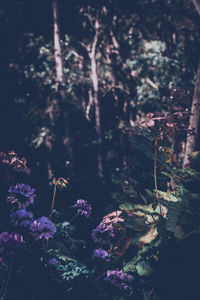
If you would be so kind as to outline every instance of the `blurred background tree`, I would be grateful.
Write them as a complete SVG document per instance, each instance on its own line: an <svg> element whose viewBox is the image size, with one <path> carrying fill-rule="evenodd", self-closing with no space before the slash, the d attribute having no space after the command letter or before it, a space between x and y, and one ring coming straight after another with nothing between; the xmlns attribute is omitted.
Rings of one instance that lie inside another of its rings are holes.
<svg viewBox="0 0 200 300"><path fill-rule="evenodd" d="M199 33L200 19L192 1L151 0L131 1L112 0L106 1L67 1L60 0L54 1L46 0L26 1L2 0L0 9L1 21L0 37L2 46L0 50L1 68L1 110L0 114L2 150L14 149L21 154L26 155L44 181L52 182L52 178L60 176L89 181L103 177L108 182L114 170L128 167L130 163L130 147L129 134L142 119L147 112L166 111L171 106L170 89L176 86L183 87L187 92L192 104L193 93L199 58Z"/></svg>

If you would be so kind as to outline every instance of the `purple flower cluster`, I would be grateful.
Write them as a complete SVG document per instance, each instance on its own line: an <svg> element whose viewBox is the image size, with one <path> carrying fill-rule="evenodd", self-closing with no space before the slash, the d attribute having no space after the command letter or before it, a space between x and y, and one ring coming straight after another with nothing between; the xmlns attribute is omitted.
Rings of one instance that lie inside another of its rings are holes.
<svg viewBox="0 0 200 300"><path fill-rule="evenodd" d="M19 249L25 249L25 241L23 240L23 236L17 233L12 233L4 232L0 234L0 262L4 260L5 259L12 259L15 255Z"/></svg>
<svg viewBox="0 0 200 300"><path fill-rule="evenodd" d="M11 214L11 220L14 224L14 225L18 226L27 227L34 221L32 212L28 212L24 209L21 209Z"/></svg>
<svg viewBox="0 0 200 300"><path fill-rule="evenodd" d="M131 284L132 286L133 278L132 276L125 273L121 270L115 269L117 270L107 270L106 277L103 279L108 282L112 285L120 289L120 290L131 291L132 289Z"/></svg>
<svg viewBox="0 0 200 300"><path fill-rule="evenodd" d="M107 251L100 248L99 248L95 250L94 249L93 256L91 257L96 258L106 261L107 262L108 262L110 261L108 252Z"/></svg>
<svg viewBox="0 0 200 300"><path fill-rule="evenodd" d="M86 218L90 217L91 213L91 208L90 204L87 204L89 203L85 200L80 199L79 201L78 199L75 205L72 206L79 209L76 211L81 215L85 216Z"/></svg>
<svg viewBox="0 0 200 300"><path fill-rule="evenodd" d="M113 239L114 235L114 231L112 225L108 225L101 223L94 229L93 229L92 233L92 237L93 241L97 243L101 243L105 244L109 242L109 238L112 237Z"/></svg>
<svg viewBox="0 0 200 300"><path fill-rule="evenodd" d="M34 196L35 189L33 189L28 185L22 183L20 184L16 184L16 186L11 186L8 191L9 195L7 198L7 201L13 203L17 203L19 209L23 208L24 209L29 206L29 205L34 203Z"/></svg>
<svg viewBox="0 0 200 300"><path fill-rule="evenodd" d="M42 217L36 220L31 224L30 225L30 229L32 232L32 234L35 238L35 240L39 240L43 238L44 238L47 240L50 238L52 238L56 231L56 229L52 222L46 217Z"/></svg>

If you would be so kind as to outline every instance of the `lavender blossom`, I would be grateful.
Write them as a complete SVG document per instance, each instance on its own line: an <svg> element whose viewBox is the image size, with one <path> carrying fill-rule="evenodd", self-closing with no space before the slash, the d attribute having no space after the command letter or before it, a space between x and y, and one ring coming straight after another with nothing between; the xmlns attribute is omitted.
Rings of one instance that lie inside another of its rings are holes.
<svg viewBox="0 0 200 300"><path fill-rule="evenodd" d="M43 216L37 220L36 220L31 224L30 225L30 229L32 232L32 234L35 238L35 240L39 240L43 238L44 238L47 240L50 238L52 238L56 231L56 229L54 225L48 218Z"/></svg>
<svg viewBox="0 0 200 300"><path fill-rule="evenodd" d="M93 256L91 257L96 258L103 260L107 262L108 262L111 260L107 257L109 257L109 255L107 251L100 248L99 248L95 250L94 249Z"/></svg>
<svg viewBox="0 0 200 300"><path fill-rule="evenodd" d="M54 258L53 258L49 260L49 265L51 265L59 263L58 259Z"/></svg>
<svg viewBox="0 0 200 300"><path fill-rule="evenodd" d="M107 270L106 277L103 279L108 282L112 285L120 289L120 290L131 291L132 289L131 285L132 285L133 278L132 276L125 273L121 270L115 269L117 270Z"/></svg>
<svg viewBox="0 0 200 300"><path fill-rule="evenodd" d="M105 244L109 242L110 237L114 238L114 231L112 225L108 225L101 223L94 229L93 229L92 233L92 237L93 241L97 243L101 243Z"/></svg>
<svg viewBox="0 0 200 300"><path fill-rule="evenodd" d="M27 227L34 221L32 212L28 212L24 209L21 209L11 214L11 220L14 224L14 225L18 226Z"/></svg>
<svg viewBox="0 0 200 300"><path fill-rule="evenodd" d="M5 259L11 259L17 254L20 249L25 249L25 241L23 240L23 236L17 233L12 233L4 232L0 234L0 262L1 262Z"/></svg>
<svg viewBox="0 0 200 300"><path fill-rule="evenodd" d="M85 200L80 199L79 201L78 199L75 205L72 206L79 209L77 210L78 214L83 215L87 218L90 217L91 213L91 208L90 204L87 204L89 203Z"/></svg>
<svg viewBox="0 0 200 300"><path fill-rule="evenodd" d="M11 186L8 191L9 195L7 198L7 201L13 203L17 203L19 209L23 208L24 209L29 206L29 205L34 203L34 196L35 189L33 189L28 185L22 183L20 184L16 184L16 186Z"/></svg>

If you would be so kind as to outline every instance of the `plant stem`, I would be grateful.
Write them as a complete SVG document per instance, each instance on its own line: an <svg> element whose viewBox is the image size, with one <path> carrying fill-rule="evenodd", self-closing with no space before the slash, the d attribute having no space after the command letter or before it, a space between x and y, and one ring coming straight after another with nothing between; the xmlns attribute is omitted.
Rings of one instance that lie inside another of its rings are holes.
<svg viewBox="0 0 200 300"><path fill-rule="evenodd" d="M156 195L156 199L158 198L157 185L157 169L156 171L157 167L157 143L158 145L157 137L155 137L154 148L154 180ZM160 215L162 215L162 210L161 205L159 202L158 205L160 209Z"/></svg>
<svg viewBox="0 0 200 300"><path fill-rule="evenodd" d="M76 218L79 214L80 213L76 213L72 218L70 222L71 224L73 220L74 222L74 218L75 220Z"/></svg>
<svg viewBox="0 0 200 300"><path fill-rule="evenodd" d="M54 186L54 190L52 202L50 216L49 215L50 220L52 220L52 216L55 202L56 190L58 184L60 186L61 185L65 187L67 187L65 186L69 183L68 182L66 179L62 178L58 178L56 181L55 177L53 182Z"/></svg>
<svg viewBox="0 0 200 300"><path fill-rule="evenodd" d="M8 288L8 286L11 276L13 264L11 263L9 263L8 274L5 284L4 290L2 296L1 295L1 300L7 299L6 298Z"/></svg>
<svg viewBox="0 0 200 300"><path fill-rule="evenodd" d="M156 195L156 199L157 197L157 174L156 170L157 166L157 137L155 137L154 150L154 180Z"/></svg>
<svg viewBox="0 0 200 300"><path fill-rule="evenodd" d="M54 185L54 190L52 203L51 207L50 220L52 220L52 216L54 207L56 192L57 182L57 180Z"/></svg>

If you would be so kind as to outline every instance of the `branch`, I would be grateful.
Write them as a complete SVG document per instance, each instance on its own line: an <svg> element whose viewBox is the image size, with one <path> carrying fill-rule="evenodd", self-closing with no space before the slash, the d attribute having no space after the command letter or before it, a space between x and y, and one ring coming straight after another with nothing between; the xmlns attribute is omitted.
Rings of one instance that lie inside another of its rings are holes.
<svg viewBox="0 0 200 300"><path fill-rule="evenodd" d="M200 17L200 4L199 0L192 0L193 3L195 7L197 12L199 15Z"/></svg>
<svg viewBox="0 0 200 300"><path fill-rule="evenodd" d="M110 34L112 41L113 44L115 49L117 49L119 52L119 49L120 47L118 42L111 28L110 30Z"/></svg>
<svg viewBox="0 0 200 300"><path fill-rule="evenodd" d="M119 85L116 85L112 84L107 90L107 92L111 91L113 89L118 89L125 93L126 94L130 96L130 92L124 88Z"/></svg>
<svg viewBox="0 0 200 300"><path fill-rule="evenodd" d="M90 121L91 121L90 116L89 115L91 106L93 102L92 92L90 89L88 93L89 93L89 100L86 108L85 115L87 120Z"/></svg>
<svg viewBox="0 0 200 300"><path fill-rule="evenodd" d="M79 42L79 43L88 53L90 50L90 45L89 44L87 45L82 42Z"/></svg>
<svg viewBox="0 0 200 300"><path fill-rule="evenodd" d="M157 85L151 80L149 79L151 78L146 78L146 82L152 87L157 90L159 89Z"/></svg>
<svg viewBox="0 0 200 300"><path fill-rule="evenodd" d="M82 55L81 55L74 50L71 50L71 52L76 58L80 58L78 59L84 60Z"/></svg>
<svg viewBox="0 0 200 300"><path fill-rule="evenodd" d="M98 41L99 29L99 24L98 19L96 19L95 24L95 34L91 49L90 56L93 57L95 56L96 50L96 46Z"/></svg>
<svg viewBox="0 0 200 300"><path fill-rule="evenodd" d="M196 144L198 133L198 128L200 117L200 61L199 64L196 77L196 81L194 91L193 99L191 109L191 115L190 117L188 130L190 131L194 131L194 135L188 134L186 144L185 155L183 163L183 167L187 165L190 161L189 162L188 154L192 153L194 151Z"/></svg>

